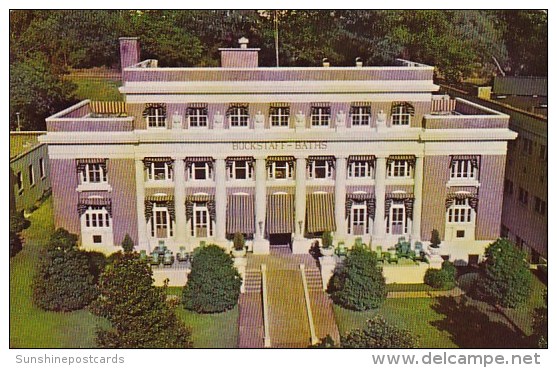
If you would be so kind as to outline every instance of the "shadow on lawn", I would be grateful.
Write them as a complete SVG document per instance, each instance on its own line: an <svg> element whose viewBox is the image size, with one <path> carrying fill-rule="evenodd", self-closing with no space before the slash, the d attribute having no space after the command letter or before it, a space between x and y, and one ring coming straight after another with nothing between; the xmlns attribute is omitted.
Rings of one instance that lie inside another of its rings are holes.
<svg viewBox="0 0 557 368"><path fill-rule="evenodd" d="M487 310L483 310L477 304L466 297L457 298L449 297L438 297L434 305L432 305L432 309L445 317L440 320L431 322L431 324L439 330L448 332L452 341L461 348L527 348L532 347L530 339L519 330L513 328L508 324L493 319L501 315L494 307L486 305Z"/></svg>

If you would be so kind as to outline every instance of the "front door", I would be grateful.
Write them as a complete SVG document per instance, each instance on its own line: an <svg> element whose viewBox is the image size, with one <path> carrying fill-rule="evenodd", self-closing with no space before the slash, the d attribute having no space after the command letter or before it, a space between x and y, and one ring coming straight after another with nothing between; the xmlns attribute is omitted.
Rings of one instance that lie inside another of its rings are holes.
<svg viewBox="0 0 557 368"><path fill-rule="evenodd" d="M209 217L208 210L203 207L195 209L194 224L194 236L202 238L209 236Z"/></svg>
<svg viewBox="0 0 557 368"><path fill-rule="evenodd" d="M394 205L391 207L390 222L391 220L390 227L392 235L401 235L406 233L406 222L404 206L402 205Z"/></svg>

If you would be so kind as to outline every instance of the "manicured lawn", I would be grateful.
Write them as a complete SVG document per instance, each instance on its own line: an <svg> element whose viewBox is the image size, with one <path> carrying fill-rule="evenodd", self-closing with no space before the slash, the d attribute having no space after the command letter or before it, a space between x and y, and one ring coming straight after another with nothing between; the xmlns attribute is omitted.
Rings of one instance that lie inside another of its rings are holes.
<svg viewBox="0 0 557 368"><path fill-rule="evenodd" d="M176 310L177 315L181 318L184 323L192 328L194 347L199 348L236 348L238 343L238 321L239 313L237 305L234 309L223 313L209 314L201 314L186 310L180 305ZM167 294L182 296L182 289L177 287L170 287Z"/></svg>
<svg viewBox="0 0 557 368"><path fill-rule="evenodd" d="M431 306L435 303L435 299L427 298L415 298L397 299L387 299L383 305L377 310L373 311L359 312L351 311L335 305L334 310L335 317L341 336L353 329L363 327L367 320L371 318L377 314L381 314L388 322L411 331L415 335L419 336L419 347L428 348L449 348L458 347L451 341L450 336L447 332L438 330L430 323L442 320L443 315L433 310Z"/></svg>
<svg viewBox="0 0 557 368"><path fill-rule="evenodd" d="M93 70L91 75L81 72L71 73L65 77L77 85L76 96L79 100L88 99L99 101L123 101L122 97L117 88L121 86L121 81L113 76L114 75L107 74L106 78L102 77L102 70Z"/></svg>
<svg viewBox="0 0 557 368"><path fill-rule="evenodd" d="M34 306L31 299L31 283L38 257L39 249L44 246L53 230L52 207L52 201L50 197L30 216L31 227L24 231L25 243L23 250L10 260L10 346L14 348L60 348L95 347L94 339L96 325L100 323L105 325L106 321L84 310L67 313L50 312L44 311Z"/></svg>

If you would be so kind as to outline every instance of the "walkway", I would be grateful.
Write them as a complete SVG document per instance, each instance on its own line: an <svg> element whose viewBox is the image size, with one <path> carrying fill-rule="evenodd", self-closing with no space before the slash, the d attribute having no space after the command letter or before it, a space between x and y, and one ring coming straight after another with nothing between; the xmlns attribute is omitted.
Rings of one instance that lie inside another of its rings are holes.
<svg viewBox="0 0 557 368"><path fill-rule="evenodd" d="M466 294L463 290L458 287L456 287L450 290L419 291L397 292L387 292L387 298L433 298L443 296L457 297Z"/></svg>

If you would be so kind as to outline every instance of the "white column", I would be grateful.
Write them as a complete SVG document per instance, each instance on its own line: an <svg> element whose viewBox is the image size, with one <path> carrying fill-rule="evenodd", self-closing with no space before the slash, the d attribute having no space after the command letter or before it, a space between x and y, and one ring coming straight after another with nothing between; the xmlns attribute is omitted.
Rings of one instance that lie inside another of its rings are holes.
<svg viewBox="0 0 557 368"><path fill-rule="evenodd" d="M174 195L176 219L175 230L175 239L178 246L184 246L186 241L186 232L187 228L185 210L185 163L182 157L174 157Z"/></svg>
<svg viewBox="0 0 557 368"><path fill-rule="evenodd" d="M414 174L414 202L413 206L412 229L412 241L419 241L421 238L421 224L422 202L423 180L423 157L416 157L416 160Z"/></svg>
<svg viewBox="0 0 557 368"><path fill-rule="evenodd" d="M385 233L386 229L385 222L385 198L386 186L385 182L386 178L386 157L376 157L375 178L375 195L376 201L375 216L373 230L373 237L374 241L384 239L386 234Z"/></svg>
<svg viewBox="0 0 557 368"><path fill-rule="evenodd" d="M296 183L295 192L295 239L303 239L304 235L306 208L306 158L302 157L296 157L296 175L295 179ZM302 225L300 228L300 222Z"/></svg>
<svg viewBox="0 0 557 368"><path fill-rule="evenodd" d="M224 158L217 158L215 164L215 176L216 188L215 195L216 217L216 240L220 242L226 242L226 200L227 202L226 193L226 169L225 162Z"/></svg>
<svg viewBox="0 0 557 368"><path fill-rule="evenodd" d="M145 218L145 181L144 164L142 160L136 158L135 163L136 185L137 220L138 242L136 249L141 250L145 250L150 253L148 238L147 235L147 226Z"/></svg>
<svg viewBox="0 0 557 368"><path fill-rule="evenodd" d="M266 179L267 175L266 172L265 157L261 158L256 158L255 167L255 178L256 182L255 191L255 226L256 232L253 247L254 254L268 254L270 250L269 247L269 242L264 237L265 232L266 210Z"/></svg>
<svg viewBox="0 0 557 368"><path fill-rule="evenodd" d="M347 166L346 157L337 156L336 161L336 165L335 172L336 170L335 185L335 208L336 236L337 240L345 240L347 233L345 218L346 187Z"/></svg>

